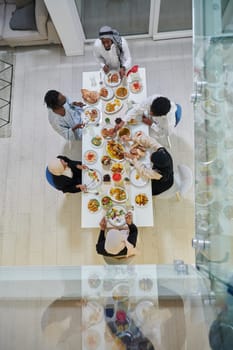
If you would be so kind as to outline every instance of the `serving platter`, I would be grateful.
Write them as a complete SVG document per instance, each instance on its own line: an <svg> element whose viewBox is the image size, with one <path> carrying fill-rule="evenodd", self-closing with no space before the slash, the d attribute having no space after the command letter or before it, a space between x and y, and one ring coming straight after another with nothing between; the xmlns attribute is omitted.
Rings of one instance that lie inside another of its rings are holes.
<svg viewBox="0 0 233 350"><path fill-rule="evenodd" d="M109 142L108 140L106 147L106 151L110 158L114 160L121 161L125 160L124 159L124 154L125 150L123 146L121 144L114 140L110 140Z"/></svg>
<svg viewBox="0 0 233 350"><path fill-rule="evenodd" d="M120 187L114 187L116 186L109 188L109 194L108 194L110 198L114 201L118 203L122 203L128 200L128 195L125 189Z"/></svg>
<svg viewBox="0 0 233 350"><path fill-rule="evenodd" d="M110 115L113 114L117 113L122 107L123 105L122 101L116 98L114 98L114 99L106 103L105 108L104 106L104 111L105 113Z"/></svg>

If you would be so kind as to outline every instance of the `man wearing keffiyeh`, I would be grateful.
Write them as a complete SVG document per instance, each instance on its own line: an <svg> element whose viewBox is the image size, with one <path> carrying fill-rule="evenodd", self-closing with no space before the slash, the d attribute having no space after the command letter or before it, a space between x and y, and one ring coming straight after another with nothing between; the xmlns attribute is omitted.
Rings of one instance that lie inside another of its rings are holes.
<svg viewBox="0 0 233 350"><path fill-rule="evenodd" d="M99 39L96 39L94 46L94 55L106 74L111 70L115 70L119 71L121 78L125 75L127 70L131 67L131 57L127 42L116 30L108 26L104 26L100 28L99 35Z"/></svg>

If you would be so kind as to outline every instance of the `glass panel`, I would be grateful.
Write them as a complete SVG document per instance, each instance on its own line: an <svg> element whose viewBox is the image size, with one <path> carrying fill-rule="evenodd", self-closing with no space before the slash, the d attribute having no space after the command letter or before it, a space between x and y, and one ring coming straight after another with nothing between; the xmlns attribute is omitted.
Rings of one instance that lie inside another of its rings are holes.
<svg viewBox="0 0 233 350"><path fill-rule="evenodd" d="M181 0L177 1L169 0L161 0L160 7L159 22L158 29L158 33L185 30L192 30L192 0Z"/></svg>
<svg viewBox="0 0 233 350"><path fill-rule="evenodd" d="M150 8L150 0L134 0L132 5L132 0L123 0L119 1L109 0L76 0L81 16L80 16L86 38L87 39L92 39L97 37L98 35L99 28L104 25L108 25L118 30L121 35L128 35L149 34Z"/></svg>
<svg viewBox="0 0 233 350"><path fill-rule="evenodd" d="M179 271L172 265L142 265L138 266L124 265L115 266L99 266L67 267L0 267L0 328L2 336L0 338L0 348L6 350L18 349L53 350L57 349L62 350L108 350L127 349L148 350L161 349L165 350L176 349L208 349L208 339L206 331L206 320L203 313L202 300L207 295L208 285L192 266L187 266L185 273Z"/></svg>
<svg viewBox="0 0 233 350"><path fill-rule="evenodd" d="M233 164L232 160L233 142L232 120L233 110L233 66L232 62L233 52L233 36L230 30L232 17L231 2L227 1L193 1L194 25L194 92L193 96L195 117L195 141L196 181L196 237L193 243L196 250L196 261L197 267L203 275L209 278L210 282L211 293L207 304L212 306L213 313L210 317L207 309L206 315L209 323L209 335L211 349L231 349L233 342L233 288L232 284L233 258L233 207L232 203L233 197Z"/></svg>

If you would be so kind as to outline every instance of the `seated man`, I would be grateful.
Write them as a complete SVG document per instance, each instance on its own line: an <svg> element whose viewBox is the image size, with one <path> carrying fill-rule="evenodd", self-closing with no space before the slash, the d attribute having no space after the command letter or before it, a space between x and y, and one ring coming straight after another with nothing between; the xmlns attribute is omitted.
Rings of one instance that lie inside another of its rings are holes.
<svg viewBox="0 0 233 350"><path fill-rule="evenodd" d="M167 98L159 95L154 95L149 97L139 105L133 108L130 114L141 114L143 122L151 127L151 136L156 138L162 143L164 143L164 138L168 136L173 132L176 125L176 113L177 107L175 103L171 101ZM148 111L150 115L146 115Z"/></svg>
<svg viewBox="0 0 233 350"><path fill-rule="evenodd" d="M81 161L74 161L64 156L59 156L48 164L48 171L52 174L53 182L56 188L64 193L76 193L82 191L87 191L86 185L82 184L82 169L88 169L87 165L82 165Z"/></svg>
<svg viewBox="0 0 233 350"><path fill-rule="evenodd" d="M128 230L111 229L106 232L107 224L105 216L100 223L100 232L96 246L97 253L102 255L107 256L118 258L124 258L138 254L137 253L136 245L138 232L136 225L132 221L132 213L128 212L125 217L126 223L128 226Z"/></svg>
<svg viewBox="0 0 233 350"><path fill-rule="evenodd" d="M131 57L127 42L123 37L121 37L117 31L108 26L104 26L100 28L99 35L99 39L96 39L94 46L94 55L106 74L111 70L115 70L119 71L121 78L126 74L126 70L130 69L131 63Z"/></svg>
<svg viewBox="0 0 233 350"><path fill-rule="evenodd" d="M48 108L48 115L49 121L54 130L58 132L61 136L70 141L77 140L82 138L82 128L85 126L82 122L82 115L83 111L82 107L85 105L81 102L74 102L70 103L68 99L63 95L59 92L55 90L49 90L46 94L44 98L44 102L45 102Z"/></svg>

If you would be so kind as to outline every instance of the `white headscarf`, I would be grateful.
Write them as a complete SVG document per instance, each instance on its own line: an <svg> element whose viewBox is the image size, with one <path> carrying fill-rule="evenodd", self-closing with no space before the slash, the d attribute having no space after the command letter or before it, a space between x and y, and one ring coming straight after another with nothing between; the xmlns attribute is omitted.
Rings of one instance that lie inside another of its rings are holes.
<svg viewBox="0 0 233 350"><path fill-rule="evenodd" d="M107 233L105 243L105 250L110 254L116 255L117 254L123 249L127 246L127 256L136 255L139 251L127 240L128 236L128 230L124 230L110 229Z"/></svg>
<svg viewBox="0 0 233 350"><path fill-rule="evenodd" d="M106 39L111 39L112 41L115 45L117 50L117 54L120 62L120 65L122 65L123 54L122 45L122 39L118 31L114 29L109 26L104 26L100 28L99 33L99 38L101 39L108 38Z"/></svg>
<svg viewBox="0 0 233 350"><path fill-rule="evenodd" d="M56 158L55 159L51 161L48 165L48 170L54 175L58 176L62 175L65 169L64 168L63 164L62 164L60 159Z"/></svg>

